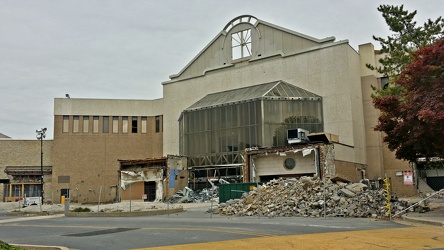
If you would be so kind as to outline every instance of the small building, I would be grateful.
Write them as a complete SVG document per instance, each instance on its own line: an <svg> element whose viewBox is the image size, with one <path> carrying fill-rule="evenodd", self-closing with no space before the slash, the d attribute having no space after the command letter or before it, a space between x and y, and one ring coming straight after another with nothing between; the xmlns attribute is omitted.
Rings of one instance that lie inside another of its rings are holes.
<svg viewBox="0 0 444 250"><path fill-rule="evenodd" d="M47 191L45 201L52 202L51 190L52 186L52 172L53 168L52 164L53 140L44 141L43 143L37 140L16 140L9 138L2 138L0 141L0 200L5 202L14 201L27 197L41 196L41 178L43 173L43 190Z"/></svg>

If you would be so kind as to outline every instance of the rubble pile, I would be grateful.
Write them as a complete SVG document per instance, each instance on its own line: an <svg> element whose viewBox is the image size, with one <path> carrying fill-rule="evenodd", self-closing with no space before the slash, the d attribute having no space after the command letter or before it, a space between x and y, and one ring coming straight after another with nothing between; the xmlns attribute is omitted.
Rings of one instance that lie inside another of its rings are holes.
<svg viewBox="0 0 444 250"><path fill-rule="evenodd" d="M375 218L384 217L386 212L385 206L385 195L384 190L369 190L365 184L361 183L348 184L344 183L334 183L329 180L323 181L316 177L302 177L299 179L284 179L273 180L262 186L248 193L244 193L240 199L230 200L225 203L221 203L218 208L213 212L225 215L247 216L292 217L296 216L311 217L323 217L324 215L330 217L371 217ZM405 208L409 204L398 202L392 203L392 214Z"/></svg>
<svg viewBox="0 0 444 250"><path fill-rule="evenodd" d="M168 202L175 203L195 203L210 202L210 201L218 198L219 191L217 186L214 186L214 187L197 191L194 191L186 186L183 190L176 193L170 198L166 201Z"/></svg>

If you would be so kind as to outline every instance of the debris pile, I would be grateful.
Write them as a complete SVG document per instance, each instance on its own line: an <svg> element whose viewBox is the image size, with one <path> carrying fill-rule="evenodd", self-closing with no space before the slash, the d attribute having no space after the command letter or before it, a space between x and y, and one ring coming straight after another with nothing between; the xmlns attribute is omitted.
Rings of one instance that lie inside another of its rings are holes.
<svg viewBox="0 0 444 250"><path fill-rule="evenodd" d="M244 193L240 199L230 200L225 203L221 203L218 208L213 212L225 215L247 216L290 217L298 216L307 217L371 217L376 218L385 217L385 195L384 190L369 190L365 184L361 183L348 184L339 182L335 183L329 180L323 181L316 177L302 177L299 179L283 179L273 180L262 186L248 193ZM392 214L407 207L407 203L396 202L392 204Z"/></svg>
<svg viewBox="0 0 444 250"><path fill-rule="evenodd" d="M218 187L216 186L212 187L214 188L205 189L198 191L194 191L186 186L182 191L180 191L174 194L171 198L167 199L167 202L176 203L195 203L210 202L210 201L218 198L218 192L219 194Z"/></svg>

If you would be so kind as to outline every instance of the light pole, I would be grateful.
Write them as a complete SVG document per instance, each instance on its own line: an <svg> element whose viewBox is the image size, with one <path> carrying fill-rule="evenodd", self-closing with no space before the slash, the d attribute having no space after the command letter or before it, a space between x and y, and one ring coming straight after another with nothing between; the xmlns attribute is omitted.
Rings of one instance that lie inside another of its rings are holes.
<svg viewBox="0 0 444 250"><path fill-rule="evenodd" d="M46 136L46 132L47 128L43 128L39 130L36 130L37 135L36 136L37 139L40 140L40 149L41 167L41 205L43 205L44 196L43 191L44 180L43 165L43 140Z"/></svg>

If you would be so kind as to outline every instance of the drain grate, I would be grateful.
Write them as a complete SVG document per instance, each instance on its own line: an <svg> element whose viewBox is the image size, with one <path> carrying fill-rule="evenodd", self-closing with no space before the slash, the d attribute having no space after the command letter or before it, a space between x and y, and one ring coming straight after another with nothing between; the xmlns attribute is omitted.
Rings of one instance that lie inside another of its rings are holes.
<svg viewBox="0 0 444 250"><path fill-rule="evenodd" d="M141 228L114 228L110 229L100 230L82 233L72 234L64 235L62 236L77 237L83 237L100 235L117 233L135 230L139 229Z"/></svg>

